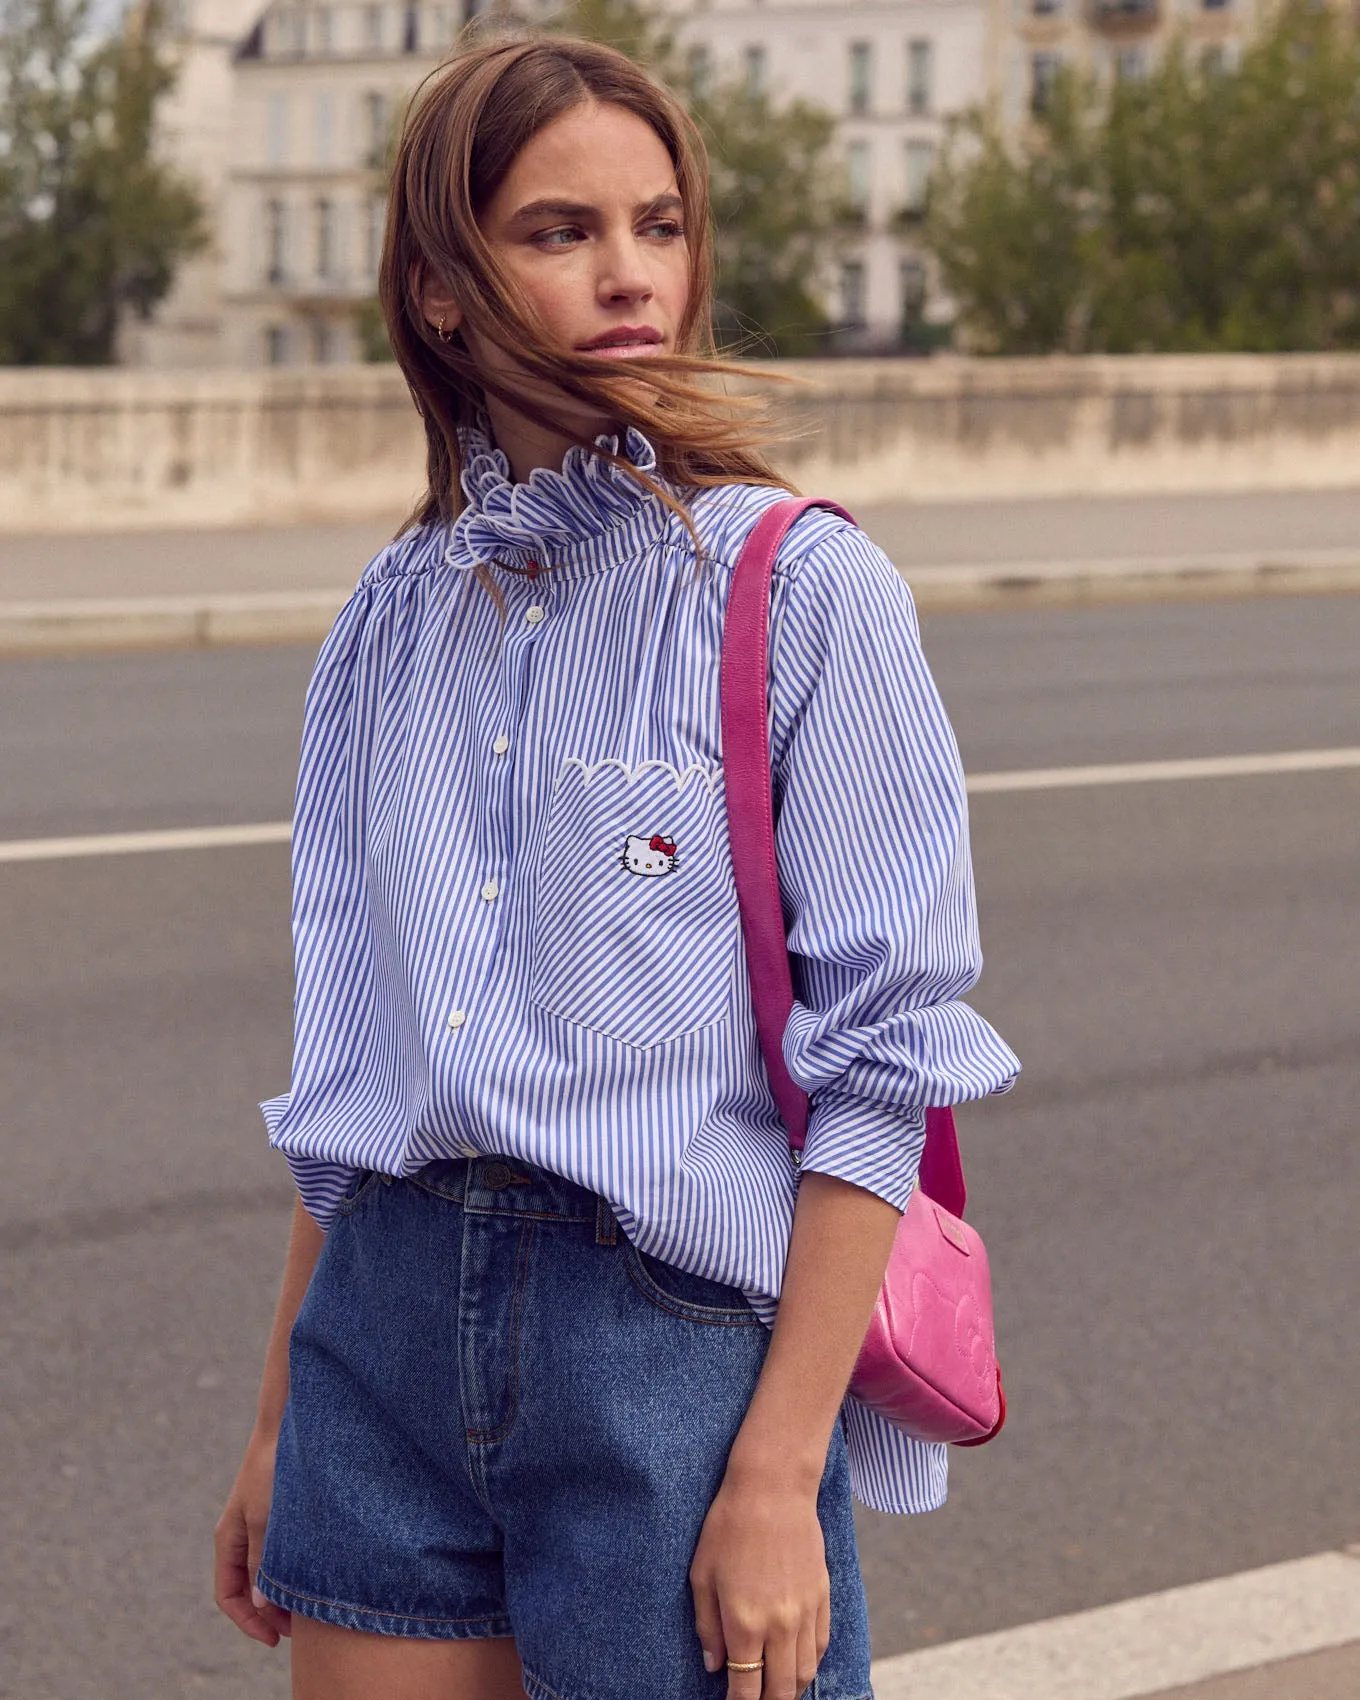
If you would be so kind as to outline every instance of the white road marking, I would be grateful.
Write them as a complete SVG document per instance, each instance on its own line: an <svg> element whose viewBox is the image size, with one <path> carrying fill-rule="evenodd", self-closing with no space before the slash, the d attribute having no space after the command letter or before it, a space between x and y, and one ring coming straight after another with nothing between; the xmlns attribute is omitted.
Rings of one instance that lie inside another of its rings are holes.
<svg viewBox="0 0 1360 1700"><path fill-rule="evenodd" d="M1344 1552L1330 1552L877 1661L872 1672L876 1700L1131 1700L1197 1682L1360 1641L1360 1547Z"/></svg>
<svg viewBox="0 0 1360 1700"><path fill-rule="evenodd" d="M291 823L284 821L233 826L134 832L61 838L20 840L0 842L0 863L27 862L266 844L287 842L291 836Z"/></svg>
<svg viewBox="0 0 1360 1700"><path fill-rule="evenodd" d="M969 777L966 786L971 795L1214 778L1314 772L1360 768L1360 747L1335 748L1120 764L1109 764L977 774Z"/></svg>
<svg viewBox="0 0 1360 1700"><path fill-rule="evenodd" d="M1359 747L1309 750L1151 762L1021 770L974 774L966 781L970 795L995 794L1226 777L1319 772L1360 768ZM290 840L290 822L280 821L232 826L146 831L61 838L0 841L0 864L279 843Z"/></svg>

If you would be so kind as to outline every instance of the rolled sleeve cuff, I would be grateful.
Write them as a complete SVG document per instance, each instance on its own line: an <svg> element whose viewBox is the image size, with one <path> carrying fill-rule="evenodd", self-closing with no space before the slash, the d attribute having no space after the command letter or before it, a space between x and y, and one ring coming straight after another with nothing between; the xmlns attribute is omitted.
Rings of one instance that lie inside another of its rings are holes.
<svg viewBox="0 0 1360 1700"><path fill-rule="evenodd" d="M333 1223L340 1203L354 1179L361 1171L354 1165L301 1155L278 1145L276 1137L289 1105L288 1094L261 1103L260 1107L273 1144L283 1150L302 1204L319 1228L326 1233Z"/></svg>
<svg viewBox="0 0 1360 1700"><path fill-rule="evenodd" d="M925 1141L925 1111L921 1108L903 1108L876 1102L835 1090L822 1090L811 1095L808 1130L799 1172L825 1173L874 1193L904 1211L916 1181Z"/></svg>

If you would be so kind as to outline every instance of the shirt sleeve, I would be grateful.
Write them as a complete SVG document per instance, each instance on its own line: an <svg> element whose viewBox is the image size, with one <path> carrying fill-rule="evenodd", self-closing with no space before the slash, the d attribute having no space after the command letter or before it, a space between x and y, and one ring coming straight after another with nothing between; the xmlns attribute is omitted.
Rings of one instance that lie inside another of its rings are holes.
<svg viewBox="0 0 1360 1700"><path fill-rule="evenodd" d="M954 735L922 651L915 610L905 580L858 528L816 513L796 524L781 556L771 611L772 748L777 854L796 999L782 1041L790 1075L811 1097L802 1169L835 1175L906 1208L924 1143L925 1110L1009 1090L1020 1062L990 1025L961 998L978 980L982 967L962 765Z"/></svg>

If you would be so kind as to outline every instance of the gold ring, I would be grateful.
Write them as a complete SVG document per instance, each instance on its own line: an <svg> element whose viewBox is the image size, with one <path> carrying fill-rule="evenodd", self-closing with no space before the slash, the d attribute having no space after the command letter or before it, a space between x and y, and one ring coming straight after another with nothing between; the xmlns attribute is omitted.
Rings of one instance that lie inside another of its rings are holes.
<svg viewBox="0 0 1360 1700"><path fill-rule="evenodd" d="M726 1668L731 1671L747 1673L763 1670L765 1661L763 1657L752 1662L738 1662L726 1659Z"/></svg>

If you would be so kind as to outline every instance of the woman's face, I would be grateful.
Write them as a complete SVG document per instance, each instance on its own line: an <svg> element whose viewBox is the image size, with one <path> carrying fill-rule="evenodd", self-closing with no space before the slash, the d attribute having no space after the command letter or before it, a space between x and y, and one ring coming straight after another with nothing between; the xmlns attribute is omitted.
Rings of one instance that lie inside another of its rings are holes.
<svg viewBox="0 0 1360 1700"><path fill-rule="evenodd" d="M597 357L633 360L674 352L689 297L689 255L683 208L670 155L650 124L621 107L590 101L572 109L539 132L523 148L480 217L482 232L505 270L524 293L556 349ZM511 355L467 331L466 336L477 364L513 380L518 369ZM582 404L553 396L552 407L592 431L605 429L610 421L587 416ZM459 324L458 304L427 295L424 306L431 323L446 314L446 332ZM501 439L506 425L493 406L493 422Z"/></svg>
<svg viewBox="0 0 1360 1700"><path fill-rule="evenodd" d="M541 130L522 150L482 215L482 230L501 263L532 302L553 342L564 350L633 359L673 351L688 299L689 259L681 201L669 152L649 123L621 107L591 102L570 111Z"/></svg>

